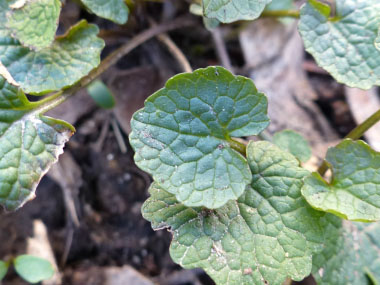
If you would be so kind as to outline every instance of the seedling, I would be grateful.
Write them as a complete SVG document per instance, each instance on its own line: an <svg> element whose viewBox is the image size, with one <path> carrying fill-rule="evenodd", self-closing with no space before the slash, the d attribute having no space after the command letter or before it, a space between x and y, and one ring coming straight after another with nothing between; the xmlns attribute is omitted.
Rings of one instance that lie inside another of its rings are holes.
<svg viewBox="0 0 380 285"><path fill-rule="evenodd" d="M0 260L0 282L4 278L7 273L9 266L13 265L15 270L21 278L30 283L34 284L49 279L53 276L55 271L52 265L48 260L38 257L30 255L21 255L5 262Z"/></svg>
<svg viewBox="0 0 380 285"><path fill-rule="evenodd" d="M329 150L325 161L316 173L311 173L299 164L310 158L310 150L303 138L289 130L274 135L272 141L244 141L246 136L259 136L269 123L266 96L258 91L250 79L235 75L221 67L209 67L172 77L164 87L146 100L145 107L134 114L130 142L135 151L135 164L153 176L154 181L149 190L151 196L142 207L143 216L152 223L154 230L169 228L174 235L170 250L173 260L185 268L201 267L219 284L281 284L286 280L301 280L312 273L318 284L368 284L380 279L379 255L380 215L380 154L358 138L380 120L380 110L351 132L341 143ZM34 197L39 181L62 152L65 143L75 131L74 127L63 121L47 117L43 114L71 97L80 88L86 87L99 106L110 108L115 104L112 95L104 84L95 79L135 46L158 34L190 22L182 19L141 34L112 53L101 62L100 55L105 43L97 35L99 28L82 20L60 36L55 36L62 3L58 0L0 1L0 93L0 203L8 210L15 210ZM203 16L208 27L240 20L253 20L259 17L286 17L299 18L299 30L307 50L336 80L349 86L366 89L380 85L380 4L375 0L335 0L334 9L318 0L308 0L298 12L291 1L267 0L204 0L193 3L192 12ZM123 0L93 1L81 0L89 11L120 24L127 22L129 10ZM29 258L20 258L15 264L16 271L24 278L33 271L34 261ZM45 99L30 102L25 95L39 96L51 93ZM5 275L8 264L0 261L0 276ZM323 175L329 167L333 177L329 180Z"/></svg>

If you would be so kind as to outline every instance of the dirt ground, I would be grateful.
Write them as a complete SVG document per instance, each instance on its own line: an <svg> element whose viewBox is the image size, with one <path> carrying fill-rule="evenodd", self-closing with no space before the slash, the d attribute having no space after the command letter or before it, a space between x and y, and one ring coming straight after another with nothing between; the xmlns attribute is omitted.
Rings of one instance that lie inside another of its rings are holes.
<svg viewBox="0 0 380 285"><path fill-rule="evenodd" d="M101 78L116 95L117 105L112 111L98 108L84 90L50 114L75 124L77 131L65 148L65 152L56 168L42 179L37 191L37 198L15 213L1 213L0 228L0 257L6 258L27 252L27 240L34 236L35 220L41 220L47 229L48 242L61 274L58 278L65 284L75 285L118 284L163 284L167 285L204 284L213 284L212 280L201 270L185 270L174 264L169 255L171 235L167 230L153 232L149 223L142 218L140 208L148 196L147 190L152 179L134 165L133 152L128 143L129 121L132 114L141 107L145 98L160 88L169 77L182 70L168 49L158 39L152 39L139 46L121 60ZM299 86L295 79L282 78L283 85L277 93L268 89L268 93L294 97L296 109L288 109L295 119L293 123L276 125L286 113L272 111L273 117L270 132L292 127L301 132L311 142L316 156L322 157L326 148L353 128L356 123L346 96L346 90L315 65L313 59L300 49L297 53L301 60L297 66L289 65L290 69L301 73L305 81ZM59 31L62 32L79 19L84 18L99 25L107 46L104 51L103 57L139 32L149 28L149 16L157 22L166 21L188 14L188 1L174 1L159 3L138 1L128 25L120 27L89 14L74 3L68 1L63 9ZM188 58L193 69L221 63L209 32L204 27L201 19L194 16L195 24L191 27L176 30L168 34ZM265 92L266 86L261 73L261 65L247 55L245 44L248 36L240 33L242 25L247 28L246 22L220 27L232 65L237 73L253 77L260 90ZM12 270L3 281L4 285L24 284ZM306 122L311 124L307 131L300 129L297 124ZM289 33L293 33L294 25L288 24ZM256 52L260 55L253 42L251 52ZM300 120L305 111L310 118ZM295 36L293 45L301 42ZM294 54L295 48L289 47L289 52ZM294 90L302 90L302 94L295 94ZM283 69L281 76L289 73ZM119 280L111 281L110 275ZM282 54L280 58L286 58L286 54ZM279 39L278 45L284 46ZM276 22L275 26L284 24ZM269 41L270 46L276 45Z"/></svg>

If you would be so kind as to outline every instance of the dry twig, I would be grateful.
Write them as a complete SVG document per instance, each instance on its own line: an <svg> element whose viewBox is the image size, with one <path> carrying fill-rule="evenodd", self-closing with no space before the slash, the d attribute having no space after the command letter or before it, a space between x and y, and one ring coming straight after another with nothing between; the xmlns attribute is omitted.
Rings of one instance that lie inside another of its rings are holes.
<svg viewBox="0 0 380 285"><path fill-rule="evenodd" d="M232 71L233 73L233 69L227 50L221 31L219 27L217 27L211 31L212 36L214 43L215 49L218 57L222 65L223 66L227 69Z"/></svg>

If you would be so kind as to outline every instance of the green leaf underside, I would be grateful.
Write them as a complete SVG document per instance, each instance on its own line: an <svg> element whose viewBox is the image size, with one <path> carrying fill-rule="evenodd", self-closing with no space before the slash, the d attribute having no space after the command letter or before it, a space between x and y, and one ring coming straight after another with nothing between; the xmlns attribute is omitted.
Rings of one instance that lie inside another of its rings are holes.
<svg viewBox="0 0 380 285"><path fill-rule="evenodd" d="M346 139L337 146L328 150L326 158L327 162L331 165L333 174L332 182L329 185L319 174L314 173L305 179L305 184L302 190L302 193L310 205L317 209L324 211L333 213L345 219L356 221L375 221L380 220L380 153L374 151L365 143L361 141L356 142Z"/></svg>
<svg viewBox="0 0 380 285"><path fill-rule="evenodd" d="M221 208L214 210L209 210L202 208L189 208L178 202L173 195L161 189L154 182L150 189L151 197L144 203L142 210L144 218L152 222L152 227L157 230L169 227L174 236L170 249L170 254L175 262L186 268L203 268L214 280L218 284L281 284L288 276L294 280L301 280L310 273L312 264L312 253L322 249L323 231L319 223L320 218L325 214L312 209L301 196L300 189L302 185L302 178L309 173L298 166L298 162L294 157L268 142L251 142L248 146L247 153L253 176L252 184L237 201L231 201Z"/></svg>
<svg viewBox="0 0 380 285"><path fill-rule="evenodd" d="M308 3L303 6L301 10L301 16L299 24L299 29L305 45L306 50L313 55L319 65L328 71L338 82L343 83L351 87L356 87L364 89L368 89L375 85L380 85L380 51L376 48L374 44L380 24L380 2L377 0L368 0L364 1L358 0L336 0L336 10L337 16L329 22L328 16L322 14L312 5Z"/></svg>
<svg viewBox="0 0 380 285"><path fill-rule="evenodd" d="M81 0L84 5L92 12L98 16L112 21L119 24L124 24L127 22L129 10L124 0Z"/></svg>
<svg viewBox="0 0 380 285"><path fill-rule="evenodd" d="M379 239L380 233L380 225L378 222L369 224L344 221L342 225L342 219L332 215L326 215L326 226L327 223L325 247L323 251L313 256L313 275L319 285L351 285L358 284L362 285L371 284L368 274L373 278L380 281L380 243Z"/></svg>
<svg viewBox="0 0 380 285"><path fill-rule="evenodd" d="M4 278L7 273L8 269L8 264L5 262L0 260L0 281Z"/></svg>
<svg viewBox="0 0 380 285"><path fill-rule="evenodd" d="M273 137L273 143L280 147L280 148L289 152L301 161L305 162L309 160L311 156L311 149L307 140L301 135L294 131L290 130L286 130L279 132L275 133Z"/></svg>
<svg viewBox="0 0 380 285"><path fill-rule="evenodd" d="M144 108L134 114L131 124L130 142L136 153L134 158L137 165L145 171L153 175L154 180L164 189L170 193L175 194L178 200L188 206L204 206L208 208L217 208L223 206L228 200L235 200L240 197L251 180L251 176L248 164L245 158L236 151L230 148L228 141L231 137L239 137L257 134L267 127L269 120L267 116L267 100L264 94L259 93L251 80L240 76L236 77L222 67L211 67L184 74L178 75L169 80L164 88L158 91L146 100Z"/></svg>
<svg viewBox="0 0 380 285"><path fill-rule="evenodd" d="M41 178L45 174L49 168L57 159L58 155L62 153L64 144L69 138L75 129L72 126L65 122L53 119L42 115L44 111L44 105L29 102L22 91L6 82L7 81L0 76L0 204L9 210L14 210L20 207L26 202L34 198L35 189Z"/></svg>
<svg viewBox="0 0 380 285"><path fill-rule="evenodd" d="M61 2L58 0L31 0L26 2L24 6L17 9L13 9L7 13L7 28L11 30L12 36L20 41L23 45L31 48L37 50L47 47L52 43L58 26L58 22L61 8Z"/></svg>
<svg viewBox="0 0 380 285"><path fill-rule="evenodd" d="M39 51L33 51L28 48L21 45L18 40L12 38L10 32L6 27L6 21L0 21L0 61L7 69L13 78L17 81L24 92L37 94L57 90L73 84L86 75L94 68L98 66L100 62L100 53L104 45L104 41L96 36L98 32L98 28L94 25L90 25L86 21L82 21L75 25L63 36L57 38L50 46ZM5 19L5 16L10 9L6 0L0 0L0 19Z"/></svg>
<svg viewBox="0 0 380 285"><path fill-rule="evenodd" d="M37 283L44 280L50 279L54 274L54 269L52 265L49 261L35 256L27 255L19 255L14 261L14 266L17 273L25 280L31 283Z"/></svg>
<svg viewBox="0 0 380 285"><path fill-rule="evenodd" d="M203 9L203 13L205 17L209 18L213 18L223 23L229 23L240 20L253 20L259 17L263 11L266 5L270 3L273 0L202 0Z"/></svg>

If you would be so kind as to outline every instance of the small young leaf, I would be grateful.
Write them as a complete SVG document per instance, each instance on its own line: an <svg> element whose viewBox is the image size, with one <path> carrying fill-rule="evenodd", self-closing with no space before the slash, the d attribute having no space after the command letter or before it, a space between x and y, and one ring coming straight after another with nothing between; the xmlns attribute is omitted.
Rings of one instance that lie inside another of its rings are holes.
<svg viewBox="0 0 380 285"><path fill-rule="evenodd" d="M310 273L312 264L312 253L322 250L323 238L323 230L318 220L325 214L312 209L301 196L300 189L302 185L302 180L309 172L298 166L298 162L294 157L268 142L251 142L248 146L247 153L253 176L252 184L237 201L230 201L224 206L215 210L209 210L202 208L190 208L178 202L173 195L163 190L154 182L150 189L151 197L144 203L142 210L144 218L152 222L152 227L157 230L169 227L174 236L170 249L170 254L175 262L186 268L203 268L214 280L218 284L281 284L288 276L294 280L301 280Z"/></svg>
<svg viewBox="0 0 380 285"><path fill-rule="evenodd" d="M375 221L380 220L380 153L373 150L365 143L361 141L355 142L347 138L337 146L328 150L326 160L332 166L333 178L331 183L327 183L318 173L314 173L305 179L305 184L302 189L302 193L310 205L319 210L333 213L345 219L356 221Z"/></svg>
<svg viewBox="0 0 380 285"><path fill-rule="evenodd" d="M9 84L4 78L0 77L0 204L9 210L13 210L19 208L26 202L34 198L37 185L42 177L57 159L58 155L62 153L64 144L74 132L74 128L68 123L50 118L42 115L46 110L46 106L43 101L39 102L29 102L23 92L19 89Z"/></svg>
<svg viewBox="0 0 380 285"><path fill-rule="evenodd" d="M308 4L309 4L315 9L322 15L326 17L326 18L330 17L331 11L331 7L327 4L323 3L318 0L308 0Z"/></svg>
<svg viewBox="0 0 380 285"><path fill-rule="evenodd" d="M87 74L100 63L100 53L104 46L104 41L96 36L98 32L98 28L93 25L89 25L86 21L82 21L75 25L64 35L57 38L50 46L38 51L32 51L28 48L21 45L19 41L11 37L10 31L6 27L6 21L0 21L0 61L14 79L26 93L46 93L50 91L58 90L62 88L73 84ZM5 0L0 0L0 19L6 19L5 15L10 11L9 2Z"/></svg>
<svg viewBox="0 0 380 285"><path fill-rule="evenodd" d="M380 85L380 51L376 48L374 44L380 24L380 2L377 0L353 0L349 1L343 0L336 0L336 17L329 19L329 15L325 15L309 2L304 5L301 10L301 16L299 24L299 29L305 45L306 50L313 55L319 65L328 71L338 82L343 83L351 87L356 87L364 89L368 89L375 85Z"/></svg>
<svg viewBox="0 0 380 285"><path fill-rule="evenodd" d="M231 137L239 137L257 134L267 127L269 120L267 116L267 100L264 94L259 93L250 79L239 76L235 76L222 67L210 67L205 69L200 69L191 73L177 75L168 81L165 87L148 98L145 103L145 108L135 113L131 122L132 132L130 136L130 142L136 153L134 158L137 165L145 171L153 175L154 180L170 193L175 194L178 200L188 206L204 206L208 208L217 208L222 206L230 200L234 200L240 197L251 180L251 175L247 161L242 155L230 147Z"/></svg>
<svg viewBox="0 0 380 285"><path fill-rule="evenodd" d="M253 20L259 17L263 11L266 5L270 3L273 0L202 0L203 9L203 13L205 17L210 18L214 18L223 23L229 23L240 20Z"/></svg>
<svg viewBox="0 0 380 285"><path fill-rule="evenodd" d="M372 224L344 222L334 215L326 215L326 233L325 247L322 252L313 256L313 275L318 285L343 285L350 284L371 285L370 279L367 273L370 273L372 278L380 281L380 244L379 240L380 232L380 223L370 223Z"/></svg>
<svg viewBox="0 0 380 285"><path fill-rule="evenodd" d="M50 279L54 274L54 269L52 265L48 260L40 258L35 256L27 255L21 255L14 259L14 266L16 271L22 278L28 282L33 283L37 283L44 280Z"/></svg>
<svg viewBox="0 0 380 285"><path fill-rule="evenodd" d="M5 262L0 260L0 283L3 278L4 278L8 271L8 267L9 267L8 263Z"/></svg>
<svg viewBox="0 0 380 285"><path fill-rule="evenodd" d="M124 0L82 0L82 3L92 12L98 16L112 21L118 24L124 24L127 22L129 10Z"/></svg>
<svg viewBox="0 0 380 285"><path fill-rule="evenodd" d="M110 109L114 107L115 105L115 100L113 95L109 89L102 81L98 80L97 80L93 82L87 87L87 90L89 94L98 106L105 109Z"/></svg>
<svg viewBox="0 0 380 285"><path fill-rule="evenodd" d="M307 140L303 136L296 132L291 130L283 130L283 131L275 133L273 137L273 143L280 147L280 148L289 152L292 154L302 162L305 162L309 160L311 156L311 149Z"/></svg>
<svg viewBox="0 0 380 285"><path fill-rule="evenodd" d="M203 16L203 10L201 5L196 3L192 3L194 4L191 4L189 9L190 13L191 13L198 16Z"/></svg>
<svg viewBox="0 0 380 285"><path fill-rule="evenodd" d="M61 2L58 0L31 0L26 2L21 8L11 10L7 14L7 20L8 18L7 26L11 31L13 37L19 40L22 44L35 50L39 50L48 46L52 43L58 26L58 22L61 8Z"/></svg>

